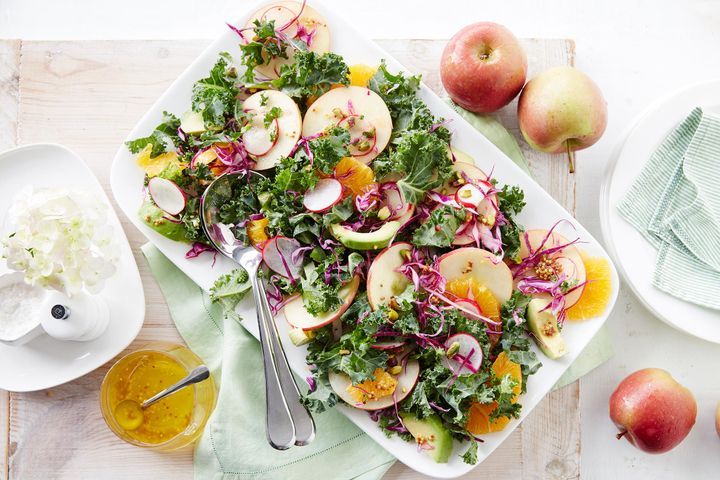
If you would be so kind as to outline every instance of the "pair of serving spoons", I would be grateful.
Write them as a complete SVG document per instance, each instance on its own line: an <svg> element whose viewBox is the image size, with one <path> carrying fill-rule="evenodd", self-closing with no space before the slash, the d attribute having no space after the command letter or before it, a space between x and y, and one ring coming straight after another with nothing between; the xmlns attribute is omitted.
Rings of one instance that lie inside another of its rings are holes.
<svg viewBox="0 0 720 480"><path fill-rule="evenodd" d="M250 182L264 179L264 175L251 171L222 174L207 187L201 199L201 222L209 240L217 250L237 263L245 269L249 276L256 306L257 317L263 360L266 396L266 433L269 444L279 450L285 450L294 445L300 446L309 444L315 437L315 426L312 416L300 401L300 393L288 363L268 302L264 285L258 274L262 259L261 253L252 246L246 247L233 233L234 224L226 224L220 218L220 207L232 199L233 186L238 182Z"/></svg>

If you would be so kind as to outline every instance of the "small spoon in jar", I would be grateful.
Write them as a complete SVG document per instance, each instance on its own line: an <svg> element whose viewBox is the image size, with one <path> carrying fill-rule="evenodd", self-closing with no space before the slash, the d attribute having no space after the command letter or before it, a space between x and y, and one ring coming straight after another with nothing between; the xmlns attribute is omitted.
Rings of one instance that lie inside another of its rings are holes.
<svg viewBox="0 0 720 480"><path fill-rule="evenodd" d="M211 376L209 370L204 364L192 370L186 377L141 403L131 399L124 400L117 405L114 410L114 415L115 419L122 428L127 431L131 431L140 428L144 421L144 415L143 410L151 405L184 388L208 379Z"/></svg>

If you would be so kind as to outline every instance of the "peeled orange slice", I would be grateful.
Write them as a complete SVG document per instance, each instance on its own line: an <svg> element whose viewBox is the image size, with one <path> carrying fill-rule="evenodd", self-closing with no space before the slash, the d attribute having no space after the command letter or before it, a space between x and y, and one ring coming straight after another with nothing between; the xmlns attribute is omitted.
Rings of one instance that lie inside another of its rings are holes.
<svg viewBox="0 0 720 480"><path fill-rule="evenodd" d="M136 159L138 164L150 178L158 175L168 166L173 163L177 163L178 157L175 152L167 152L151 158L152 147L153 148L152 144L148 144L144 149L139 152Z"/></svg>
<svg viewBox="0 0 720 480"><path fill-rule="evenodd" d="M466 429L474 435L480 435L500 431L504 429L511 420L507 417L499 417L494 420L490 420L491 415L497 407L497 403L493 402L487 404L473 403L469 409ZM513 389L515 396L512 402L517 402L519 394L522 390L522 381L521 366L510 360L505 352L501 352L493 363L492 368L496 376L501 378L508 374L517 381L517 385Z"/></svg>
<svg viewBox="0 0 720 480"><path fill-rule="evenodd" d="M360 195L366 187L374 182L375 175L371 168L352 157L343 157L336 166L334 176L342 185L354 195Z"/></svg>
<svg viewBox="0 0 720 480"><path fill-rule="evenodd" d="M606 258L598 257L591 257L582 252L582 259L585 266L587 282L580 298L573 306L566 310L566 318L573 321L582 320L595 317L602 314L605 310L609 302L612 291L611 272L609 263Z"/></svg>
<svg viewBox="0 0 720 480"><path fill-rule="evenodd" d="M250 242L253 246L257 246L267 241L269 237L268 236L266 231L269 221L267 218L263 217L263 218L255 220L251 220L247 222L246 229L247 234Z"/></svg>
<svg viewBox="0 0 720 480"><path fill-rule="evenodd" d="M368 86L370 80L375 74L378 68L363 64L357 64L349 67L349 73L348 77L351 85L356 86L364 87Z"/></svg>
<svg viewBox="0 0 720 480"><path fill-rule="evenodd" d="M445 288L447 292L458 298L473 300L479 308L481 314L495 321L500 321L500 305L490 290L484 285L476 279L472 277L461 277L447 283Z"/></svg>

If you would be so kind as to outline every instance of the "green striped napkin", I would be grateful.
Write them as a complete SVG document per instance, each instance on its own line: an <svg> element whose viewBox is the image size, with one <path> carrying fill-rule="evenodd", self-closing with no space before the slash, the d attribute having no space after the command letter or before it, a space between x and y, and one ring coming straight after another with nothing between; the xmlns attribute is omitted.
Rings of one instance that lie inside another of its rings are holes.
<svg viewBox="0 0 720 480"><path fill-rule="evenodd" d="M720 217L720 192L717 187L718 168L720 164L720 117L705 114L699 107L675 128L654 153L619 205L618 211L658 249L653 283L656 287L676 297L709 308L720 309Z"/></svg>

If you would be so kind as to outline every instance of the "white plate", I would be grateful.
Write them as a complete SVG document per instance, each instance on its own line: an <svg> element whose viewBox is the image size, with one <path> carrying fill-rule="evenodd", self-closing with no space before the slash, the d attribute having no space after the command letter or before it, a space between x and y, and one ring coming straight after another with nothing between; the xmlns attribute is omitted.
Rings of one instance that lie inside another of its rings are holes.
<svg viewBox="0 0 720 480"><path fill-rule="evenodd" d="M695 107L700 106L707 112L720 113L720 79L694 85L677 92L655 104L639 117L623 143L619 147L614 159L608 166L600 198L601 223L605 242L617 263L626 281L641 302L659 318L671 326L697 337L720 344L720 312L683 301L652 286L657 251L645 238L618 213L617 206L652 154L673 128L679 124Z"/></svg>
<svg viewBox="0 0 720 480"><path fill-rule="evenodd" d="M107 280L105 288L100 295L108 302L110 313L110 322L106 331L97 339L87 342L65 342L43 335L22 346L11 346L0 344L0 389L19 392L42 390L71 381L96 369L110 360L125 349L137 335L144 321L145 307L144 294L137 266L119 220L101 186L90 170L78 156L65 147L54 144L37 144L19 147L0 154L0 225L4 224L4 218L15 196L24 186L31 185L38 188L49 187L60 187L90 191L108 206L109 222L115 230L120 247L120 252L116 275ZM3 261L0 269L6 269Z"/></svg>
<svg viewBox="0 0 720 480"><path fill-rule="evenodd" d="M483 136L469 125L427 87L422 86L421 96L435 114L452 120L451 126L455 131L453 145L474 156L480 167L487 171L493 170L500 182L520 185L525 191L528 205L519 220L530 228L549 227L561 218L569 220L557 230L567 236L575 236L572 224L580 236L586 241L585 248L594 255L608 257L598 242L543 190ZM128 217L166 256L203 288L208 289L219 275L234 268L231 262L219 256L216 266L211 268L212 256L207 254L192 260L184 259L188 246L166 239L142 223L136 214L142 198L143 173L125 147L121 146L114 160L111 176L111 187L118 203ZM238 54L238 36L227 29L179 77L151 108L129 135L130 139L148 135L159 122L163 110L179 113L186 111L190 104L190 93L193 82L206 76L221 51ZM571 353L559 361L544 360L545 366L528 381L528 393L523 396L523 418L543 398L603 324L617 296L618 278L613 268L613 289L611 305L603 316L591 321L570 324L563 330ZM405 464L422 473L436 477L451 478L467 473L473 466L465 464L457 454L463 453L466 447L458 445L448 464L437 464L427 455L417 450L416 446L396 438L388 439L365 413L345 406L341 409L351 420ZM375 65L385 58L391 71L406 70L386 52L364 37L332 10L321 5L312 5L326 17L333 36L332 51L341 54L349 64L362 63ZM285 333L286 322L280 321L279 326L291 366L303 379L310 374L304 360L306 348L293 347ZM512 431L521 421L513 420L508 428L501 432L484 436L485 442L479 444L478 458L483 461ZM247 328L257 337L253 302L249 297L239 306ZM263 2L245 6L245 14L239 15L236 25L244 25L249 15L263 4L272 2Z"/></svg>

